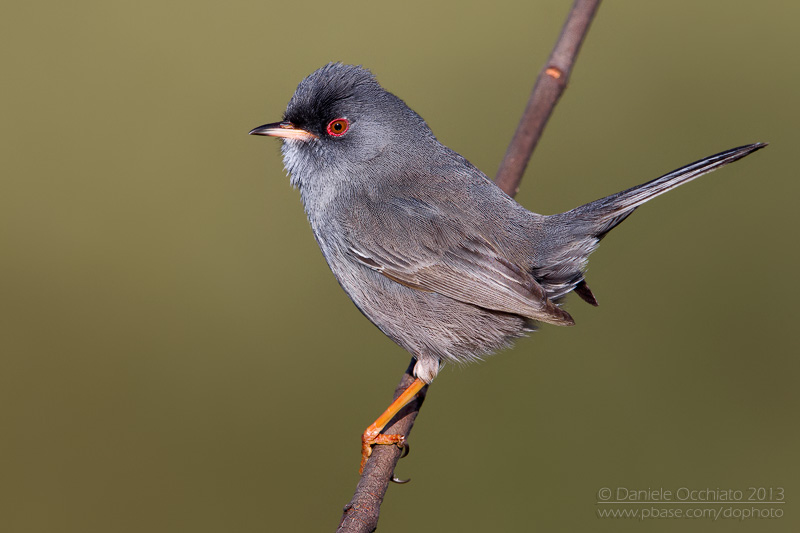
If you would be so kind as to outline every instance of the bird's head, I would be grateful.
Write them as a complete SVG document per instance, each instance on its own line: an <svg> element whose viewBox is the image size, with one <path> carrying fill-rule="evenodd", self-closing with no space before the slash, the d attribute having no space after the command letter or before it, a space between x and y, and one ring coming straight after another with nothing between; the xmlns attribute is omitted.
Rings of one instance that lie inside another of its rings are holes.
<svg viewBox="0 0 800 533"><path fill-rule="evenodd" d="M304 181L323 175L339 174L353 176L362 168L379 169L381 164L374 160L381 156L387 156L386 163L390 165L411 157L425 146L436 142L425 122L401 100L381 87L369 71L359 66L330 63L311 74L299 84L285 111L282 121L261 126L252 130L250 134L283 138L284 164L291 175L294 186L303 185Z"/></svg>

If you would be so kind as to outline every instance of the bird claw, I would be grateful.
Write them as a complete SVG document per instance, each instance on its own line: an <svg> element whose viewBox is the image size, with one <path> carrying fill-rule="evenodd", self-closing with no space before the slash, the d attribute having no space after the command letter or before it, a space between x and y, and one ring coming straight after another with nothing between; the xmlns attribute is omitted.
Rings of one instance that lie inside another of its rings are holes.
<svg viewBox="0 0 800 533"><path fill-rule="evenodd" d="M372 447L377 444L382 445L396 445L401 448L404 452L402 456L407 455L407 444L404 435L390 435L378 434L368 429L362 437L362 456L359 474L362 474L367 461L372 454Z"/></svg>
<svg viewBox="0 0 800 533"><path fill-rule="evenodd" d="M396 443L402 449L400 457L398 459L402 459L407 456L410 452L410 445L405 440L401 443ZM398 484L405 484L411 481L411 478L405 479L401 479L397 477L393 474L389 481Z"/></svg>
<svg viewBox="0 0 800 533"><path fill-rule="evenodd" d="M410 452L410 444L406 441L405 440L402 444L398 444L402 449L401 455L400 455L399 459L401 459L407 456Z"/></svg>
<svg viewBox="0 0 800 533"><path fill-rule="evenodd" d="M370 435L362 438L362 460L359 474L362 474L367 461L372 453L372 447L376 444L396 444L401 450L401 454L398 460L407 456L410 452L410 446L403 435ZM404 484L409 482L410 478L405 480L398 478L392 474L391 482L399 484Z"/></svg>

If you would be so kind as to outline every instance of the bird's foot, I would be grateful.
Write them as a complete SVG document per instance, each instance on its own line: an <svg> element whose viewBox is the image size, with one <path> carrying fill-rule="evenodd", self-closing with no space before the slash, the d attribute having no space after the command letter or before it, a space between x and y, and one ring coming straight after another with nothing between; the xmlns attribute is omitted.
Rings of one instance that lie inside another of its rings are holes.
<svg viewBox="0 0 800 533"><path fill-rule="evenodd" d="M410 385L395 399L381 416L365 430L362 436L362 454L359 474L363 474L366 463L372 453L372 447L377 444L384 445L396 445L403 450L401 458L408 454L408 446L405 435L395 434L380 434L383 430L398 413L425 387L427 383L416 377L414 382ZM402 483L406 482L393 476L392 481Z"/></svg>
<svg viewBox="0 0 800 533"><path fill-rule="evenodd" d="M362 474L367 461L372 453L372 447L375 445L396 445L403 450L403 458L407 453L407 447L405 435L394 434L386 435L380 433L381 429L374 426L374 424L365 430L362 436L362 447L361 460L359 474Z"/></svg>

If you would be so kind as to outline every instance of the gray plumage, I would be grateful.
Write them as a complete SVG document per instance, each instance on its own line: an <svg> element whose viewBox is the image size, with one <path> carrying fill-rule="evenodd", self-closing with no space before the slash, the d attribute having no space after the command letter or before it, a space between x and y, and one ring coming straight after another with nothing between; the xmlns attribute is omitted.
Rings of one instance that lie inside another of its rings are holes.
<svg viewBox="0 0 800 533"><path fill-rule="evenodd" d="M760 143L721 152L649 182L557 215L543 216L524 209L463 157L439 143L422 118L377 83L371 73L361 67L332 63L307 76L299 85L286 110L283 122L254 129L252 133L286 137L279 128L302 132L302 137L284 138L282 153L292 184L298 187L315 237L336 279L361 312L389 337L416 357L415 375L428 383L435 377L443 361L468 362L501 349L542 322L559 325L574 325L573 318L556 303L573 290L590 303L594 300L583 279L588 257L602 237L646 201L765 146ZM344 134L336 136L328 132L331 122L341 117L350 123Z"/></svg>

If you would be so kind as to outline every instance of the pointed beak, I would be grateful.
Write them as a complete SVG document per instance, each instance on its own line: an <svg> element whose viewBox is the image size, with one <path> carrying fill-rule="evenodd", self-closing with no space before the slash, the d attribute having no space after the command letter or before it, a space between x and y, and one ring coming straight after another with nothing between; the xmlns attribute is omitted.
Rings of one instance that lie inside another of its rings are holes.
<svg viewBox="0 0 800 533"><path fill-rule="evenodd" d="M257 135L270 136L307 141L318 137L305 129L298 128L288 121L284 121L263 125L255 128L248 133L251 135Z"/></svg>

